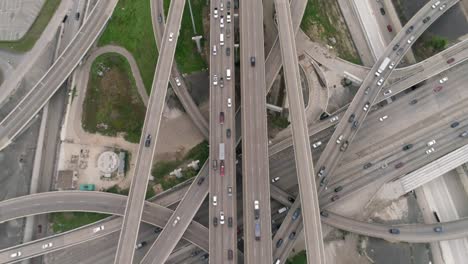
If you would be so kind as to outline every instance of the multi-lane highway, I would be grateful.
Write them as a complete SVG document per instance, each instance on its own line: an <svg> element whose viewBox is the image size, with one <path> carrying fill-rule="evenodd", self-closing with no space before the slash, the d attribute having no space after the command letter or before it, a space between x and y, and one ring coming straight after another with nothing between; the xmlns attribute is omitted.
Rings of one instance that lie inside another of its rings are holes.
<svg viewBox="0 0 468 264"><path fill-rule="evenodd" d="M152 90L150 95L138 152L136 160L135 171L132 180L119 241L116 254L115 263L127 264L132 263L133 259L136 242L144 204L148 181L156 148L164 104L177 42L179 34L180 25L185 4L185 0L176 0L171 2L168 15L168 22L165 30L153 81Z"/></svg>
<svg viewBox="0 0 468 264"><path fill-rule="evenodd" d="M325 256L320 218L320 211L318 203L317 189L314 177L314 169L308 131L307 119L306 117L297 56L295 40L295 33L293 29L289 1L285 0L275 0L275 4L277 16L279 36L285 80L290 108L291 122L297 172L300 193L299 197L301 202L302 214L305 232L304 233L307 257L308 261L314 263L326 263ZM295 204L298 205L298 198ZM286 221L291 220L288 217Z"/></svg>
<svg viewBox="0 0 468 264"><path fill-rule="evenodd" d="M4 148L27 126L29 122L41 109L79 63L87 51L94 42L110 17L117 3L117 0L103 1L101 0L95 5L88 18L72 41L57 59L47 72L32 89L9 114L0 123L0 151Z"/></svg>
<svg viewBox="0 0 468 264"><path fill-rule="evenodd" d="M258 0L251 1L241 1L239 10L240 46L240 61L242 124L242 169L244 232L244 251L246 263L272 263L271 227L270 198L268 159L268 149L266 104L264 46L263 21L263 14L262 1Z"/></svg>

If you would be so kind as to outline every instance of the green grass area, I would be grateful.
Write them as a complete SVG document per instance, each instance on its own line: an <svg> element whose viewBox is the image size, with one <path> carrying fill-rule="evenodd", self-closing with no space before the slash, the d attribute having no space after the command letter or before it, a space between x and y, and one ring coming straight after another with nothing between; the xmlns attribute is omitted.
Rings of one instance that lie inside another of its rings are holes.
<svg viewBox="0 0 468 264"><path fill-rule="evenodd" d="M67 231L89 224L93 223L109 216L110 215L96 213L82 212L61 212L59 213L52 213L50 216L50 221L52 224L52 228L55 233L59 233Z"/></svg>
<svg viewBox="0 0 468 264"><path fill-rule="evenodd" d="M36 19L31 26L28 31L20 40L14 41L0 41L0 48L9 50L17 52L24 52L29 50L33 47L37 40L40 36L49 22L51 18L55 12L61 1L62 0L46 0L43 6Z"/></svg>
<svg viewBox="0 0 468 264"><path fill-rule="evenodd" d="M327 9L324 3L320 0L308 0L308 1L301 24L301 28L307 31L311 29L312 26L319 24L323 30L321 33L322 37L332 37L337 33L337 29L333 26L332 22L328 19Z"/></svg>
<svg viewBox="0 0 468 264"><path fill-rule="evenodd" d="M272 128L278 128L283 129L287 127L288 127L289 123L288 119L285 117L279 115L273 114L274 115L269 114L268 117L268 121Z"/></svg>
<svg viewBox="0 0 468 264"><path fill-rule="evenodd" d="M105 190L105 192L117 194L128 196L129 192L129 188L123 189L116 185L113 186ZM154 190L151 187L151 186L152 185L148 186L146 194L146 199L153 197L155 194Z"/></svg>
<svg viewBox="0 0 468 264"><path fill-rule="evenodd" d="M307 264L306 252L305 251L301 251L291 259L287 260L286 264Z"/></svg>
<svg viewBox="0 0 468 264"><path fill-rule="evenodd" d="M99 47L109 44L113 44L121 46L125 48L132 53L137 63L142 76L143 81L147 91L150 92L151 87L157 60L157 50L154 38L152 23L151 18L150 1L146 0L119 0L114 12L106 28L98 42Z"/></svg>
<svg viewBox="0 0 468 264"><path fill-rule="evenodd" d="M85 130L91 133L99 133L110 136L115 136L119 133L125 133L125 139L130 142L138 143L141 135L146 109L138 93L131 71L130 66L124 57L118 54L112 53L108 53L100 56L93 62L85 100L83 106L83 110L82 123Z"/></svg>
<svg viewBox="0 0 468 264"><path fill-rule="evenodd" d="M155 178L155 184L161 184L164 191L180 183L197 175L197 171L193 170L194 169L184 167L182 171L183 177L179 178L173 177L168 174L178 167L187 162L195 160L199 160L199 165L202 166L208 158L209 154L209 149L208 142L204 141L193 148L185 155L183 159L178 160L166 161L162 161L158 162L153 166L152 170L152 174Z"/></svg>
<svg viewBox="0 0 468 264"><path fill-rule="evenodd" d="M190 73L200 71L207 68L207 64L201 55L197 50L196 43L191 39L194 35L192 22L188 3L186 3L181 24L180 34L176 48L175 59L178 66L182 73ZM203 8L206 7L207 0L191 0L191 4L194 18L197 35L204 35L203 26ZM167 18L167 13L169 9L170 0L164 0L165 17ZM204 42L202 38L201 43L203 48Z"/></svg>
<svg viewBox="0 0 468 264"><path fill-rule="evenodd" d="M448 40L442 37L428 33L424 33L414 44L412 49L417 60L417 61L421 61L426 59L436 54L445 49L448 44Z"/></svg>

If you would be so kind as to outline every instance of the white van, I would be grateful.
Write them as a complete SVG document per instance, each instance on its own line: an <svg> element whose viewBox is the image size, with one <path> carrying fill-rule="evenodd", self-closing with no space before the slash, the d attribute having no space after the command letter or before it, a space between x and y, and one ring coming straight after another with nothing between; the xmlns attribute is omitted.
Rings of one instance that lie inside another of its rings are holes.
<svg viewBox="0 0 468 264"><path fill-rule="evenodd" d="M213 55L217 55L217 49L216 45L213 45Z"/></svg>
<svg viewBox="0 0 468 264"><path fill-rule="evenodd" d="M226 70L226 79L229 80L231 79L231 72L229 68L227 69Z"/></svg>
<svg viewBox="0 0 468 264"><path fill-rule="evenodd" d="M222 33L220 33L220 45L223 46L224 44L224 34Z"/></svg>
<svg viewBox="0 0 468 264"><path fill-rule="evenodd" d="M287 211L289 209L287 207L283 207L279 209L278 212L280 214Z"/></svg>

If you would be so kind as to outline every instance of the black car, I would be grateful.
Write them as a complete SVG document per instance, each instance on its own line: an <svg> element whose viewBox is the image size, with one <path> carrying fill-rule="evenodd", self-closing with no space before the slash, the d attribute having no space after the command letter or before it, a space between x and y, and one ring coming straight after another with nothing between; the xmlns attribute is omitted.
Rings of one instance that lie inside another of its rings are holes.
<svg viewBox="0 0 468 264"><path fill-rule="evenodd" d="M279 239L276 244L276 248L278 248L282 245L283 241L283 239Z"/></svg>
<svg viewBox="0 0 468 264"><path fill-rule="evenodd" d="M251 56L250 59L251 66L255 66L255 63L256 61L254 56Z"/></svg>
<svg viewBox="0 0 468 264"><path fill-rule="evenodd" d="M322 211L321 210L320 215L324 217L328 217L329 215L330 214L326 211Z"/></svg>
<svg viewBox="0 0 468 264"><path fill-rule="evenodd" d="M213 225L216 227L218 224L218 219L219 218L215 217L213 219Z"/></svg>
<svg viewBox="0 0 468 264"><path fill-rule="evenodd" d="M399 47L401 45L397 44L393 46L393 51L396 51Z"/></svg>
<svg viewBox="0 0 468 264"><path fill-rule="evenodd" d="M371 167L372 165L372 163L367 163L362 167L365 169L367 169Z"/></svg>
<svg viewBox="0 0 468 264"><path fill-rule="evenodd" d="M294 231L290 233L289 238L290 240L294 240L296 237L296 232Z"/></svg>
<svg viewBox="0 0 468 264"><path fill-rule="evenodd" d="M348 120L349 123L352 123L353 122L355 118L355 114L351 114Z"/></svg>
<svg viewBox="0 0 468 264"><path fill-rule="evenodd" d="M393 228L388 231L392 234L400 234L400 230L396 228Z"/></svg>
<svg viewBox="0 0 468 264"><path fill-rule="evenodd" d="M158 18L158 23L162 23L163 21L161 13L159 13Z"/></svg>
<svg viewBox="0 0 468 264"><path fill-rule="evenodd" d="M231 129L228 128L226 131L226 137L229 138L231 137Z"/></svg>
<svg viewBox="0 0 468 264"><path fill-rule="evenodd" d="M427 23L430 19L429 15L428 17L427 17L423 19L423 23Z"/></svg>
<svg viewBox="0 0 468 264"><path fill-rule="evenodd" d="M382 15L385 15L386 14L384 8L380 8L380 11Z"/></svg>
<svg viewBox="0 0 468 264"><path fill-rule="evenodd" d="M198 180L197 184L200 185L204 182L205 178L206 177L202 177Z"/></svg>
<svg viewBox="0 0 468 264"><path fill-rule="evenodd" d="M453 122L450 126L453 128L457 127L459 124L459 122L455 121L457 122Z"/></svg>
<svg viewBox="0 0 468 264"><path fill-rule="evenodd" d="M75 15L75 19L78 20L79 20L80 16L80 14L78 11Z"/></svg>
<svg viewBox="0 0 468 264"><path fill-rule="evenodd" d="M414 146L412 144L408 144L403 147L403 151L405 151L410 149Z"/></svg>
<svg viewBox="0 0 468 264"><path fill-rule="evenodd" d="M414 28L414 26L411 26L406 30L406 34L410 34L413 30Z"/></svg>
<svg viewBox="0 0 468 264"><path fill-rule="evenodd" d="M228 227L232 227L233 225L233 218L232 217L228 217Z"/></svg>
<svg viewBox="0 0 468 264"><path fill-rule="evenodd" d="M162 228L158 227L157 226L154 230L155 235L156 234L159 234L162 230Z"/></svg>
<svg viewBox="0 0 468 264"><path fill-rule="evenodd" d="M317 175L320 177L323 177L325 174L325 166L322 166L319 171Z"/></svg>
<svg viewBox="0 0 468 264"><path fill-rule="evenodd" d="M328 181L327 177L323 177L320 182L320 187L322 187L328 183Z"/></svg>
<svg viewBox="0 0 468 264"><path fill-rule="evenodd" d="M357 128L359 124L357 120L355 122L354 120L352 127L353 129L357 129Z"/></svg>
<svg viewBox="0 0 468 264"><path fill-rule="evenodd" d="M226 56L230 56L230 47L227 47L226 50Z"/></svg>
<svg viewBox="0 0 468 264"><path fill-rule="evenodd" d="M331 199L332 203L333 202L339 199L340 198L339 195L334 195Z"/></svg>
<svg viewBox="0 0 468 264"><path fill-rule="evenodd" d="M344 188L341 186L339 186L335 188L334 191L335 192L339 192Z"/></svg>
<svg viewBox="0 0 468 264"><path fill-rule="evenodd" d="M416 104L418 101L417 99L413 99L412 102L411 100L409 104L412 105Z"/></svg>
<svg viewBox="0 0 468 264"><path fill-rule="evenodd" d="M294 203L295 199L292 197L288 197L288 201L292 203Z"/></svg>
<svg viewBox="0 0 468 264"><path fill-rule="evenodd" d="M151 143L151 135L147 135L147 137L145 141L145 147L149 147Z"/></svg>
<svg viewBox="0 0 468 264"><path fill-rule="evenodd" d="M297 208L294 213L293 212L292 218L293 222L295 220L300 216L301 210L300 208Z"/></svg>
<svg viewBox="0 0 468 264"><path fill-rule="evenodd" d="M208 259L209 255L207 252L206 254L202 255L200 259L203 260Z"/></svg>

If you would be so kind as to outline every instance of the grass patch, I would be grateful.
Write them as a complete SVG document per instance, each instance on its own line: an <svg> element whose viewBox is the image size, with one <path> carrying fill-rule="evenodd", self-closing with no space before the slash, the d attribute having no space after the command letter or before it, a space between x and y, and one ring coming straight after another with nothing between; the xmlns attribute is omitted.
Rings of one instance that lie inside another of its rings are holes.
<svg viewBox="0 0 468 264"><path fill-rule="evenodd" d="M124 57L118 54L112 53L100 55L94 62L91 68L90 78L83 107L82 125L85 130L91 133L99 133L110 136L115 136L119 133L124 133L124 137L128 142L138 143L141 135L146 109L138 93L131 71L130 66Z"/></svg>
<svg viewBox="0 0 468 264"><path fill-rule="evenodd" d="M103 46L109 44L113 44L121 46L127 49L134 57L140 70L145 87L149 94L152 84L157 58L157 50L154 38L152 23L151 18L150 1L144 0L119 0L112 16L104 32L98 41L98 46Z"/></svg>
<svg viewBox="0 0 468 264"><path fill-rule="evenodd" d="M175 60L182 73L190 73L200 71L207 68L207 64L197 49L196 44L192 39L194 35L192 22L188 3L186 3L184 9L178 41L175 54ZM203 23L203 19L204 15L203 10L207 0L190 0L195 22L195 27L198 35L204 36ZM169 9L170 0L164 0L165 17L167 18L167 13ZM202 48L204 44L204 41L202 38L201 42Z"/></svg>
<svg viewBox="0 0 468 264"><path fill-rule="evenodd" d="M185 155L183 159L178 160L166 161L161 161L154 164L152 170L152 174L155 178L155 184L161 184L164 191L197 175L198 171L191 168L183 167L182 172L183 177L177 178L173 176L169 176L169 173L178 168L182 165L188 162L195 160L199 160L199 165L202 166L208 158L209 154L209 149L208 142L204 141L199 144L193 148Z"/></svg>
<svg viewBox="0 0 468 264"><path fill-rule="evenodd" d="M85 225L93 223L109 216L110 215L96 213L84 212L62 212L58 213L53 213L49 216L52 223L52 228L55 233L59 233L68 231Z"/></svg>
<svg viewBox="0 0 468 264"><path fill-rule="evenodd" d="M308 0L308 1L301 24L301 28L302 28L308 31L314 26L318 24L322 28L321 33L321 37L330 37L334 36L337 32L337 30L330 21L327 12L326 6L324 6L322 1L318 0Z"/></svg>
<svg viewBox="0 0 468 264"><path fill-rule="evenodd" d="M271 114L273 115L268 115L268 120L270 124L273 128L277 128L282 129L287 128L290 123L286 117L275 114Z"/></svg>
<svg viewBox="0 0 468 264"><path fill-rule="evenodd" d="M424 33L414 44L412 49L418 62L426 59L440 52L445 49L448 44L448 40L442 37L428 33Z"/></svg>
<svg viewBox="0 0 468 264"><path fill-rule="evenodd" d="M301 251L291 259L287 260L286 264L307 264L307 260L306 253L305 251Z"/></svg>
<svg viewBox="0 0 468 264"><path fill-rule="evenodd" d="M0 41L0 48L9 50L17 52L25 52L29 50L33 47L37 40L40 36L49 22L51 18L55 12L61 1L62 0L46 0L43 5L43 6L36 19L31 26L24 36L20 39L16 41Z"/></svg>

